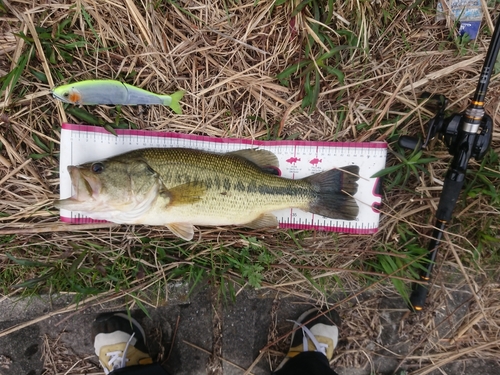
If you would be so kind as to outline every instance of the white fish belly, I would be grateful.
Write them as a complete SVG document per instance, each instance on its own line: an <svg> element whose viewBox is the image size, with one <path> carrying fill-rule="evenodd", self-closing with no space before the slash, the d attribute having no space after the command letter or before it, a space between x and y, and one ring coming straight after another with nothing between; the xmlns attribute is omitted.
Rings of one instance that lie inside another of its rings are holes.
<svg viewBox="0 0 500 375"><path fill-rule="evenodd" d="M244 225L256 219L263 214L273 211L293 207L305 209L308 202L293 202L282 197L266 203L262 200L252 203L252 199L239 199L239 204L228 204L232 201L227 199L226 203L215 200L210 200L210 197L203 201L191 204L163 206L160 207L156 206L139 218L137 220L136 224L161 225L165 225L175 223L189 223L194 225L211 226L238 225Z"/></svg>

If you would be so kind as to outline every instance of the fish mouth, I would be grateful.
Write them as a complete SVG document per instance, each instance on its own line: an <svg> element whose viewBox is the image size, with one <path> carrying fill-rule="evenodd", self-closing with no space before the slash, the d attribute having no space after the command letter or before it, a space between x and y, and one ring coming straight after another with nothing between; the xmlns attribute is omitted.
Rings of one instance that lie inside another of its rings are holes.
<svg viewBox="0 0 500 375"><path fill-rule="evenodd" d="M77 211L81 210L90 205L94 206L98 200L102 185L99 179L92 175L88 175L81 170L78 166L68 166L68 171L70 174L72 185L73 195L69 198L57 201L56 206L64 209Z"/></svg>
<svg viewBox="0 0 500 375"><path fill-rule="evenodd" d="M66 98L62 96L57 94L52 90L50 90L51 95L52 93L53 98L57 99L65 103L70 103L70 101Z"/></svg>

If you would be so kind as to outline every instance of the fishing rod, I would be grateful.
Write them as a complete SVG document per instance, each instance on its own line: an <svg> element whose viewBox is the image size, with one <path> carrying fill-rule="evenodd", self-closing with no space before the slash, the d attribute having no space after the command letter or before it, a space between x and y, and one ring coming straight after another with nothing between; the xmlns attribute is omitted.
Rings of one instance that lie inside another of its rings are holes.
<svg viewBox="0 0 500 375"><path fill-rule="evenodd" d="M416 150L426 148L431 140L437 135L442 138L453 158L446 174L437 210L435 216L436 220L426 258L426 263L420 273L419 282L413 284L410 299L410 308L414 311L422 311L430 288L430 280L438 249L446 226L451 220L453 211L459 198L461 190L464 184L466 172L470 159L481 160L487 152L492 139L493 122L490 116L485 113L484 106L484 101L500 46L500 17L498 17L474 95L467 109L462 113L445 117L444 111L447 105L447 99L442 95L438 95L437 100L440 106L436 115L428 123L428 135L422 144L418 138L403 135L399 140L399 145L407 149Z"/></svg>

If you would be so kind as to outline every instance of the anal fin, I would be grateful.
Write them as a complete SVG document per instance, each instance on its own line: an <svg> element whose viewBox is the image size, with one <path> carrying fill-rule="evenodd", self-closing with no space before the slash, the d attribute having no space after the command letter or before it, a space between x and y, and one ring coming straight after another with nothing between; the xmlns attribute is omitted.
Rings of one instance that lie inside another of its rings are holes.
<svg viewBox="0 0 500 375"><path fill-rule="evenodd" d="M278 227L279 223L275 215L268 213L264 213L257 218L252 221L248 223L244 224L244 226L249 228L256 229L274 227Z"/></svg>
<svg viewBox="0 0 500 375"><path fill-rule="evenodd" d="M167 224L167 228L174 234L179 237L187 241L189 241L193 239L194 235L194 227L192 224L186 223L169 223L171 224Z"/></svg>

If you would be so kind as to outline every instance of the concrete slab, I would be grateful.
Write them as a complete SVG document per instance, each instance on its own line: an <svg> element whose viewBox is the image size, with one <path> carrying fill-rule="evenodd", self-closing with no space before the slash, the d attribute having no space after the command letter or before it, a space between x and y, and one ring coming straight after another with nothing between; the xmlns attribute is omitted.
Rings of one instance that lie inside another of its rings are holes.
<svg viewBox="0 0 500 375"><path fill-rule="evenodd" d="M39 325L32 325L12 333L8 336L0 338L0 375L41 375L43 372L43 364L41 359L42 355L41 348L42 344L41 337L41 331ZM12 325L13 321L5 321L0 323L0 330L6 329Z"/></svg>
<svg viewBox="0 0 500 375"><path fill-rule="evenodd" d="M499 369L500 359L496 360L485 360L470 358L471 359L457 361L448 365L443 366L442 372L438 372L441 374L445 373L449 374L458 375L485 374L500 374ZM435 370L432 375L439 373Z"/></svg>
<svg viewBox="0 0 500 375"><path fill-rule="evenodd" d="M141 322L149 339L148 346L154 359L163 363L166 369L173 375L242 375L254 362L262 349L268 348L265 354L250 371L257 375L269 374L281 361L289 346L292 323L287 319L295 319L312 306L312 302L274 294L251 291L241 291L234 301L220 301L209 287L202 288L188 297L185 286L172 303L156 308L148 308L147 314L137 308L132 311L132 315ZM436 337L426 337L429 331L421 322L422 316L407 316L406 304L399 298L375 297L371 295L357 297L356 303L347 304L339 307L339 313L344 319L340 332L342 337L347 338L339 348L339 359L349 355L357 355L359 359L369 357L370 361L353 360L349 367L333 366L340 375L392 374L404 357L413 350L417 353ZM37 323L15 331L6 336L0 336L0 375L40 375L44 372L41 357L44 336L54 338L70 361L68 368L79 361L88 365L83 372L68 372L68 374L99 373L100 369L94 352L90 329L92 322L98 313L122 308L124 301L116 301L64 314L57 314ZM0 302L0 331L71 304L71 298L59 297L16 302L6 299ZM451 327L456 327L469 311L467 301L470 295L465 292L456 291L447 300L443 298L443 316L438 312L432 325L433 334L442 337L448 337ZM452 362L441 369L449 373L460 374L480 373L487 375L500 375L500 363L496 360L483 361L472 358ZM355 310L357 303L374 310L374 316L357 316ZM370 319L366 323L366 330L353 338L351 332L355 318L357 327L364 327L358 319ZM420 368L419 364L406 361L404 365L413 370ZM363 339L363 353L355 353L360 344ZM419 330L420 334L410 336L411 330Z"/></svg>
<svg viewBox="0 0 500 375"><path fill-rule="evenodd" d="M208 288L202 290L195 296L191 298L189 304L184 304L179 306L175 316L170 320L174 327L178 317L180 317L175 340L171 354L165 366L169 372L176 375L186 375L206 373L206 369L212 349L212 308L210 294ZM167 316L167 312L163 307L158 310L159 314Z"/></svg>
<svg viewBox="0 0 500 375"><path fill-rule="evenodd" d="M222 340L223 344L222 355L225 359L245 369L251 366L254 361L259 355L259 351L266 346L268 338L268 330L271 323L271 310L273 301L269 298L252 298L248 295L240 294L237 298L235 302L224 305L223 309ZM263 359L253 368L252 372L257 375L269 374L269 367ZM241 375L241 370L234 366L224 362L223 365L223 373L229 375Z"/></svg>

